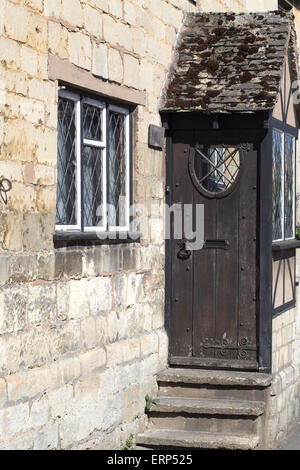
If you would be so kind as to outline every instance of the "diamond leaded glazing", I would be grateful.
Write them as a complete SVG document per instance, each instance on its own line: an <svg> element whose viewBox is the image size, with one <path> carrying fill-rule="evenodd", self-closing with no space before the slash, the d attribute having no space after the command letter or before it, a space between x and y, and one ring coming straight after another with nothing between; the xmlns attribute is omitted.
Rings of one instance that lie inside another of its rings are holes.
<svg viewBox="0 0 300 470"><path fill-rule="evenodd" d="M101 206L103 203L102 175L103 169L102 156L103 150L98 148L85 146L84 147L82 162L83 172L83 203L84 225L86 227L92 227L103 226L103 221L102 217Z"/></svg>
<svg viewBox="0 0 300 470"><path fill-rule="evenodd" d="M290 238L294 238L295 234L294 212L295 212L294 185L294 180L295 150L295 141L294 137L286 134L285 137L285 202L284 213L285 235L286 239Z"/></svg>
<svg viewBox="0 0 300 470"><path fill-rule="evenodd" d="M129 117L128 110L122 107L110 106L95 99L82 97L78 94L64 88L59 91L58 118L58 168L57 201L57 228L64 229L93 231L97 229L102 231L128 229L129 201ZM108 132L104 131L108 125Z"/></svg>
<svg viewBox="0 0 300 470"><path fill-rule="evenodd" d="M230 188L237 178L240 167L240 152L238 148L229 147L225 145L221 147L210 147L202 149L201 150L196 148L196 152L194 164L195 171L199 184L206 190L212 193L219 193L225 191Z"/></svg>
<svg viewBox="0 0 300 470"><path fill-rule="evenodd" d="M110 213L110 225L115 226L126 226L126 145L125 115L114 111L110 111L109 120L109 131L108 154L108 202L114 209L114 213Z"/></svg>
<svg viewBox="0 0 300 470"><path fill-rule="evenodd" d="M74 101L60 97L58 104L58 162L57 175L57 200L56 221L57 225L67 225L72 226L77 224L77 201L76 178L77 169L76 162L76 105Z"/></svg>
<svg viewBox="0 0 300 470"><path fill-rule="evenodd" d="M273 209L272 213L273 231L272 229L273 236L273 240L280 240L284 237L283 228L283 192L282 169L283 147L283 134L273 129L273 163L272 167L273 179L272 189L273 193Z"/></svg>
<svg viewBox="0 0 300 470"><path fill-rule="evenodd" d="M98 107L85 103L83 105L83 135L84 139L99 141L102 141L102 109Z"/></svg>

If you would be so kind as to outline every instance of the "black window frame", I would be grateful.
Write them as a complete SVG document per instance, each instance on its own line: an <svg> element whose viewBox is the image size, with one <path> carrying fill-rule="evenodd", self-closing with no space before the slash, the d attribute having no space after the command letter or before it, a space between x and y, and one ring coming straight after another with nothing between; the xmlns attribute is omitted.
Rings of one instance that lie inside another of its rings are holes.
<svg viewBox="0 0 300 470"><path fill-rule="evenodd" d="M280 10L289 11L293 8L293 4L288 0L278 0L278 9Z"/></svg>

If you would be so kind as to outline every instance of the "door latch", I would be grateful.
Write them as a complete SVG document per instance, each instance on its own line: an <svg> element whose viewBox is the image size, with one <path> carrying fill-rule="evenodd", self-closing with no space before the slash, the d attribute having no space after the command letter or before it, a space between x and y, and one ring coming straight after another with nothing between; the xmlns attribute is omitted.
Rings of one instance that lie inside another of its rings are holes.
<svg viewBox="0 0 300 470"><path fill-rule="evenodd" d="M188 260L191 256L191 250L189 250L187 245L188 241L184 239L178 242L179 250L177 256L179 259L184 260Z"/></svg>

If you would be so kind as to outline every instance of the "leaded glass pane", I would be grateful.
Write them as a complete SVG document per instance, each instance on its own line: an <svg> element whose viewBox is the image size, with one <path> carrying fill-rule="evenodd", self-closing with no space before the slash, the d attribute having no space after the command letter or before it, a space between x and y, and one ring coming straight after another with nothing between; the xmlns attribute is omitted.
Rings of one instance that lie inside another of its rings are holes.
<svg viewBox="0 0 300 470"><path fill-rule="evenodd" d="M282 169L283 147L282 136L283 134L273 129L273 163L272 167L273 177L272 189L273 193L273 208L272 212L273 232L273 240L279 240L284 238L283 229L283 192Z"/></svg>
<svg viewBox="0 0 300 470"><path fill-rule="evenodd" d="M201 150L196 149L196 152L194 166L198 180L202 187L208 191L214 193L218 193L226 190L236 181L240 167L240 152L238 148L224 146L220 147L208 147Z"/></svg>
<svg viewBox="0 0 300 470"><path fill-rule="evenodd" d="M57 200L56 221L57 225L66 225L73 226L77 224L77 201L76 178L77 171L76 156L76 102L65 98L59 97L58 108L58 138L57 187Z"/></svg>
<svg viewBox="0 0 300 470"><path fill-rule="evenodd" d="M128 170L126 167L126 137L126 115L114 111L110 111L109 118L109 131L108 154L108 204L113 208L109 213L109 220L110 226L114 226L123 227L127 226L127 213L126 209L127 205L126 182L126 173Z"/></svg>
<svg viewBox="0 0 300 470"><path fill-rule="evenodd" d="M83 105L83 138L85 139L98 141L102 141L102 109L98 107L85 103Z"/></svg>
<svg viewBox="0 0 300 470"><path fill-rule="evenodd" d="M86 227L103 227L103 210L102 206L103 202L103 167L102 156L103 150L95 147L84 146L82 162L83 174L83 203L84 225Z"/></svg>
<svg viewBox="0 0 300 470"><path fill-rule="evenodd" d="M285 235L285 239L294 238L295 234L294 212L295 210L294 183L294 171L295 161L294 157L295 151L295 141L294 137L286 134L285 137L285 200L284 209Z"/></svg>

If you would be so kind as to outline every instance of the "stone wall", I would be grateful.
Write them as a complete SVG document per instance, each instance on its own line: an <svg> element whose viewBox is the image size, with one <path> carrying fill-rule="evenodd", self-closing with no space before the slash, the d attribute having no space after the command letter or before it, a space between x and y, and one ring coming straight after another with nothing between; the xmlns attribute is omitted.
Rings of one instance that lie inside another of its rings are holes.
<svg viewBox="0 0 300 470"><path fill-rule="evenodd" d="M147 205L154 202L161 208L164 198L164 153L148 148L148 124L160 124L158 104L177 33L185 10L195 10L194 4L188 0L0 0L0 174L13 182L7 205L0 203L0 448L24 449L71 448L118 448L134 433L144 427L145 394L155 393L155 374L167 365L167 339L164 328L164 257L163 224L161 215L154 222L151 238L138 243L109 246L103 244L53 245L53 235L55 227L57 139L57 102L58 82L49 78L49 53L98 78L100 84L111 84L119 94L147 90L145 105L137 106L134 113L133 190L135 201Z"/></svg>
<svg viewBox="0 0 300 470"><path fill-rule="evenodd" d="M240 12L270 11L278 9L278 0L219 0L211 1L199 0L199 5L200 11L206 11L223 12L227 11Z"/></svg>
<svg viewBox="0 0 300 470"><path fill-rule="evenodd" d="M287 435L298 423L300 416L300 364L299 349L300 337L299 306L300 298L298 293L297 298L297 307L286 312L276 317L273 321L273 379L270 402L270 409L269 434L271 446L279 447Z"/></svg>
<svg viewBox="0 0 300 470"><path fill-rule="evenodd" d="M146 106L138 105L134 113L133 185L134 201L148 205L153 202L161 207L164 200L165 170L164 153L148 148L148 124L160 124L158 105L177 34L185 11L209 8L234 10L274 8L274 1L254 2L220 0L215 2L199 1L197 7L187 0L0 0L0 174L13 182L7 205L0 204L0 449L117 448L145 425L145 395L155 393L155 374L167 365L167 338L164 328L164 249L162 216L153 221L151 238L140 243L109 246L102 244L54 245L56 190L57 132L57 81L49 78L49 53L96 77L102 83L120 87L120 94L133 90L146 93Z"/></svg>

